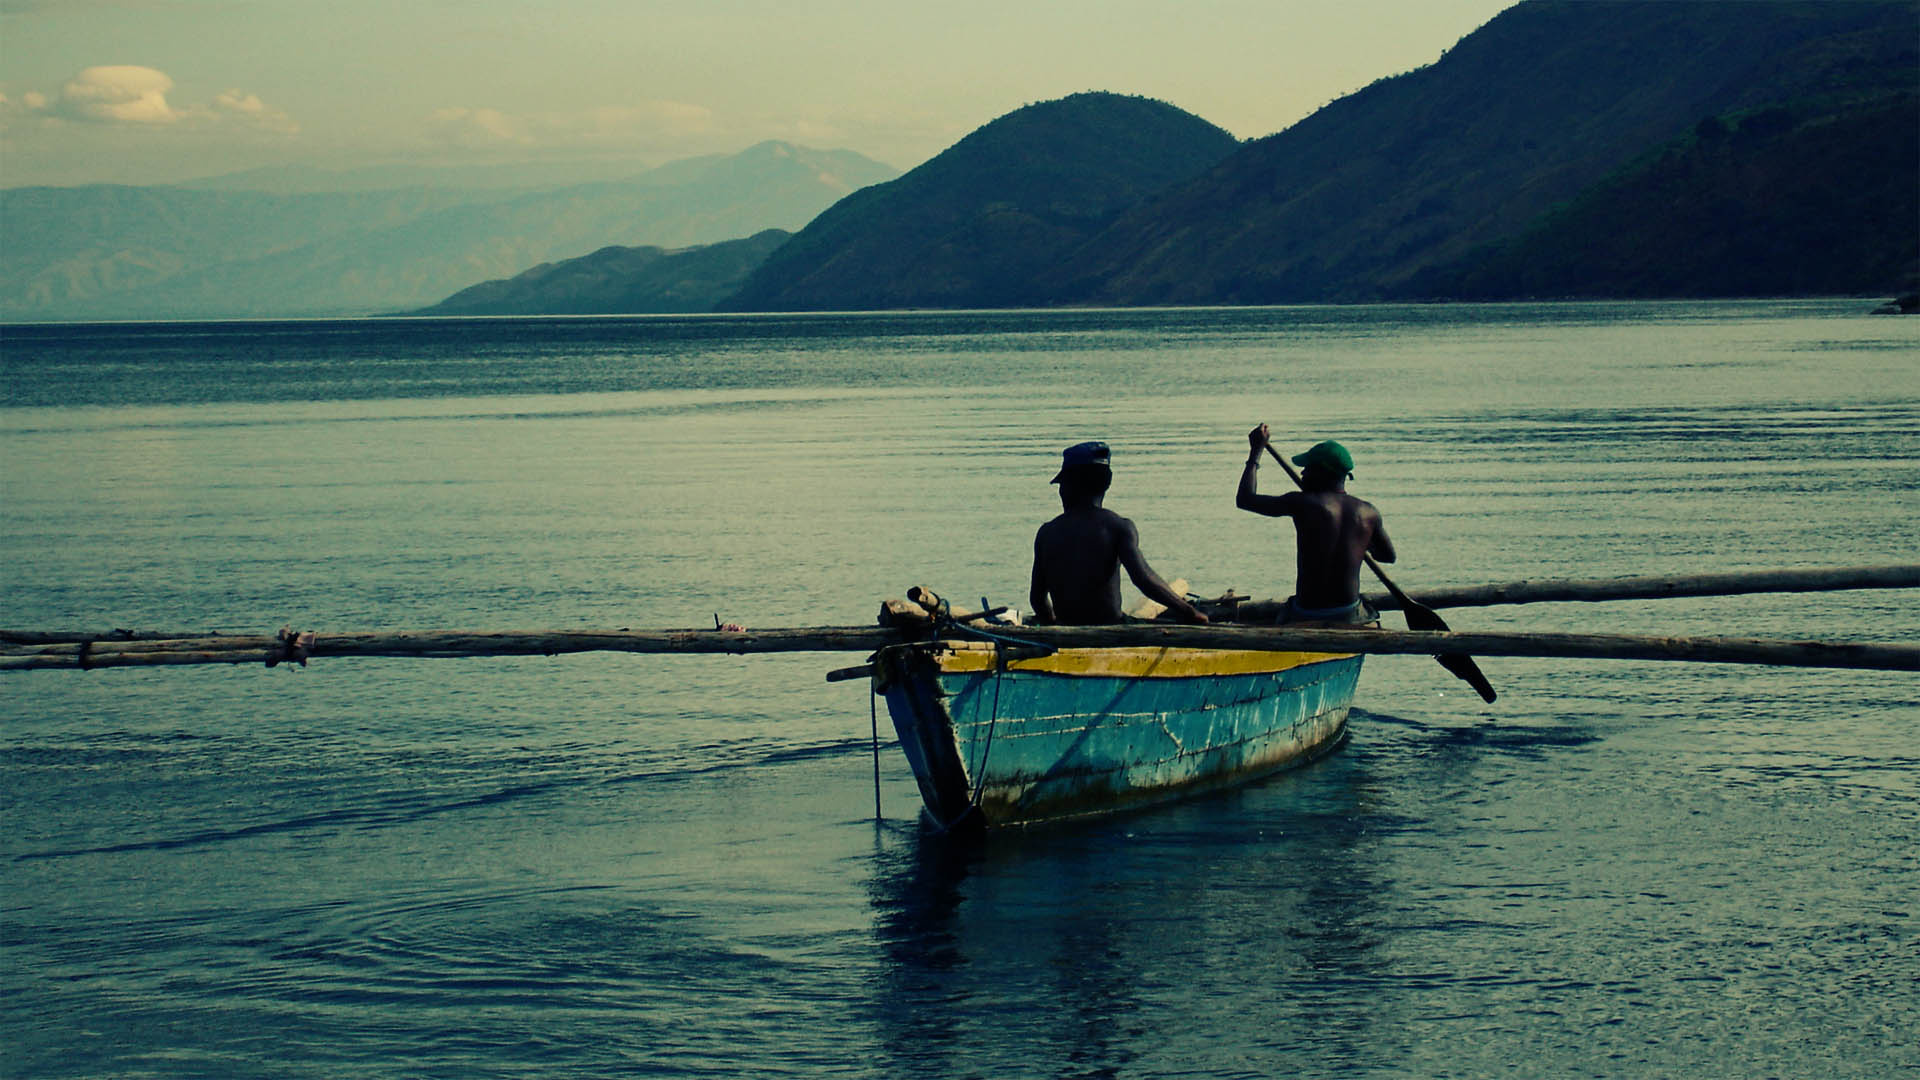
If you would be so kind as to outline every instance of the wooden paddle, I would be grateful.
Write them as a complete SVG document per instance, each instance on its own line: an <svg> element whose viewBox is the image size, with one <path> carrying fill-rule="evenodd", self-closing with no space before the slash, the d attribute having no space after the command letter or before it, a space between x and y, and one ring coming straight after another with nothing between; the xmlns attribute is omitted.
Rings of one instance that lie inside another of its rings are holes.
<svg viewBox="0 0 1920 1080"><path fill-rule="evenodd" d="M1392 582L1371 555L1363 553L1364 561L1402 610L1410 630L1425 631L1446 631L1450 629L1442 618L1430 608L1411 599ZM1496 693L1471 657L1463 653L1444 653L1434 656L1447 670L1470 685L1488 703L1495 701ZM1304 490L1302 479L1288 461L1268 442L1264 446L1274 460L1279 463L1293 482Z"/></svg>

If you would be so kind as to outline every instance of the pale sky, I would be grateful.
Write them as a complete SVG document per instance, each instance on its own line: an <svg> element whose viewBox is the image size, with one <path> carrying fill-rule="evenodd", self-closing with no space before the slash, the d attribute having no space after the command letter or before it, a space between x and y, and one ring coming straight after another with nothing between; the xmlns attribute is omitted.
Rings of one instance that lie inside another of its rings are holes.
<svg viewBox="0 0 1920 1080"><path fill-rule="evenodd" d="M1139 94L1167 101L1245 138L1272 134L1370 81L1430 63L1512 0L1070 0L918 5L900 0L676 0L0 0L0 185L169 182L263 166L631 159L640 167L778 138L821 149L852 149L904 170L921 163L982 124L1024 105L1090 89Z"/></svg>

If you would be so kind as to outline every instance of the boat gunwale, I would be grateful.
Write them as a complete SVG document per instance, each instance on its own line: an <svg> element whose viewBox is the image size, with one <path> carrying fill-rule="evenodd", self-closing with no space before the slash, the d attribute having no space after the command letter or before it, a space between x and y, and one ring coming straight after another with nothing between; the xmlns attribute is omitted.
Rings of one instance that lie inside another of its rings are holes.
<svg viewBox="0 0 1920 1080"><path fill-rule="evenodd" d="M889 646L890 649L923 649L942 675L989 673L996 671L1072 678L1197 679L1276 673L1327 662L1349 659L1360 654L1287 650L1225 649L1157 645L1068 647L1033 656L1023 644L1011 644L1006 651L1019 654L999 666L1000 646L991 642L943 640Z"/></svg>

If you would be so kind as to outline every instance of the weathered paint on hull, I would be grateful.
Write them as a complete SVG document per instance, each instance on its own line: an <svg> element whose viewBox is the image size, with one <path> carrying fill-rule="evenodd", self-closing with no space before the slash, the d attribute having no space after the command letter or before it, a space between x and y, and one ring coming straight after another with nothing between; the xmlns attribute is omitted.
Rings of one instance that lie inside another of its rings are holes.
<svg viewBox="0 0 1920 1080"><path fill-rule="evenodd" d="M996 672L991 647L957 642L884 649L875 676L933 822L948 829L975 818L988 825L1020 824L1115 811L1230 786L1313 760L1340 745L1361 666L1362 656L1165 649L1065 650L1043 658L1017 660Z"/></svg>

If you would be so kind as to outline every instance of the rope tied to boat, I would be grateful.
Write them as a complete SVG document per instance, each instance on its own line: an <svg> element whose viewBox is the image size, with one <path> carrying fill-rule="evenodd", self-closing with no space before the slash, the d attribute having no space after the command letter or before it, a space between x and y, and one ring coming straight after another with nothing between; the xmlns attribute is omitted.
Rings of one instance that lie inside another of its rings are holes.
<svg viewBox="0 0 1920 1080"><path fill-rule="evenodd" d="M974 779L969 805L977 810L983 795L987 768L997 727L1001 685L1010 661L1009 649L1037 650L1032 655L1049 655L1057 651L1057 647L1041 645L991 633L976 626L954 620L948 602L942 597L933 613L933 635L935 640L946 634L966 635L986 640L994 645L993 695L986 735L981 744L981 752L977 763L968 763ZM990 607L983 596L983 608Z"/></svg>
<svg viewBox="0 0 1920 1080"><path fill-rule="evenodd" d="M994 652L995 660L993 683L994 690L987 731L983 744L973 790L970 797L970 805L977 811L983 794L987 768L997 727L1000 690L1007 665L1006 655L1003 649L996 648Z"/></svg>
<svg viewBox="0 0 1920 1080"><path fill-rule="evenodd" d="M876 824L883 820L881 800L880 753L877 720L877 694L871 692L868 696L870 708L870 722L872 738L872 747L875 817Z"/></svg>

